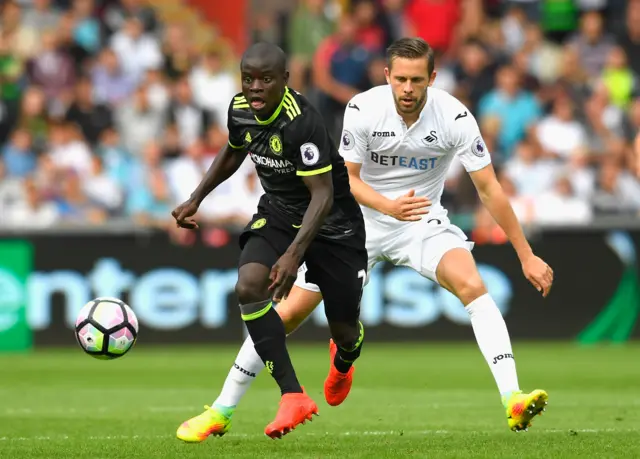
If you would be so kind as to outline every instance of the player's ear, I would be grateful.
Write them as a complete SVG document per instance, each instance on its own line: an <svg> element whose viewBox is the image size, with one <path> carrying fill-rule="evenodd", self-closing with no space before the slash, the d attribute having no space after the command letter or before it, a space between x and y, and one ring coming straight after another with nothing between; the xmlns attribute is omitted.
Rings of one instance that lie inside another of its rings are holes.
<svg viewBox="0 0 640 459"><path fill-rule="evenodd" d="M433 85L437 75L437 72L434 70L431 75L430 78L429 82L429 86L431 86Z"/></svg>
<svg viewBox="0 0 640 459"><path fill-rule="evenodd" d="M384 72L387 83L390 84L390 71L388 67L385 67Z"/></svg>
<svg viewBox="0 0 640 459"><path fill-rule="evenodd" d="M285 85L287 85L288 84L289 76L290 75L288 69L286 72L285 70L283 77Z"/></svg>

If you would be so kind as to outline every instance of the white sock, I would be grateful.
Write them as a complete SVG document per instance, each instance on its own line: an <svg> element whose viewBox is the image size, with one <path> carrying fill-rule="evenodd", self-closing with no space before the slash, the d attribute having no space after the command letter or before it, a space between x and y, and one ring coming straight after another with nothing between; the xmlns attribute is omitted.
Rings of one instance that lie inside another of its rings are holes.
<svg viewBox="0 0 640 459"><path fill-rule="evenodd" d="M236 406L261 370L264 368L264 364L254 348L254 344L250 337L247 337L243 344L229 373L225 381L221 392L217 399L214 401L214 405L232 408Z"/></svg>
<svg viewBox="0 0 640 459"><path fill-rule="evenodd" d="M516 367L509 335L506 324L497 306L488 293L477 298L466 306L478 345L491 370L501 395L505 395L510 392L519 390Z"/></svg>

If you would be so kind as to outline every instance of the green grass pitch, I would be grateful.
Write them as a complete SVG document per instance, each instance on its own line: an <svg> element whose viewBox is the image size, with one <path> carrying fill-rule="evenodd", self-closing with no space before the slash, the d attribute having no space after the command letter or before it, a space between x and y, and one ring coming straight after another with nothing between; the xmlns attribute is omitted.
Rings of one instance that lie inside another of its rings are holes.
<svg viewBox="0 0 640 459"><path fill-rule="evenodd" d="M328 366L328 346L291 344L292 356L301 380L320 407L320 416L277 442L263 436L264 426L273 419L279 399L277 387L266 372L260 375L234 415L232 431L222 438L210 438L202 444L183 444L174 437L179 423L198 413L215 398L236 352L238 346L182 347L147 347L142 340L130 354L119 360L108 362L93 360L77 348L38 351L29 355L0 355L0 457L4 459L220 458L466 458L640 458L640 344L586 348L564 343L514 343L514 347L522 389L544 388L551 395L547 412L536 419L530 432L510 433L491 374L474 343L454 344L366 344L358 364L352 394L341 407L331 408L323 401L322 386Z"/></svg>

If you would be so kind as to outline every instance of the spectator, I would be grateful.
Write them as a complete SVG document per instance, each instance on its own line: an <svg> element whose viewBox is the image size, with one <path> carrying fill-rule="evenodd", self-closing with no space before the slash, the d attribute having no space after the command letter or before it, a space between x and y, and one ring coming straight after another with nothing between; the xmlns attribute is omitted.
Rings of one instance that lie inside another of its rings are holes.
<svg viewBox="0 0 640 459"><path fill-rule="evenodd" d="M65 171L72 171L75 175L83 177L89 176L93 167L92 162L92 155L79 130L76 126L68 122L59 122L52 126L50 137L50 149L49 154L56 168Z"/></svg>
<svg viewBox="0 0 640 459"><path fill-rule="evenodd" d="M321 93L318 105L332 133L337 137L341 128L342 111L352 97L369 86L368 77L368 66L373 56L362 44L357 41L357 26L352 17L345 14L339 21L337 32L324 40L314 56L313 81Z"/></svg>
<svg viewBox="0 0 640 459"><path fill-rule="evenodd" d="M99 61L93 68L91 74L93 85L95 89L95 102L101 104L117 105L131 96L135 90L136 86L136 82L134 78L124 72L121 67L116 54L112 49L106 48L100 54Z"/></svg>
<svg viewBox="0 0 640 459"><path fill-rule="evenodd" d="M481 118L492 115L500 118L501 130L499 138L499 147L508 157L517 143L524 138L527 132L539 118L541 114L541 108L534 95L521 89L521 77L513 67L505 66L498 71L496 78L497 88L486 95L480 100L478 112Z"/></svg>
<svg viewBox="0 0 640 459"><path fill-rule="evenodd" d="M578 149L586 146L587 139L585 130L581 123L577 121L574 115L575 109L570 99L566 96L557 98L553 105L553 112L541 120L536 129L537 138L543 150L543 156L548 157L567 159Z"/></svg>
<svg viewBox="0 0 640 459"><path fill-rule="evenodd" d="M160 112L164 112L168 109L171 99L171 93L164 76L159 69L151 69L146 72L145 78L141 85L145 87L150 106L155 110Z"/></svg>
<svg viewBox="0 0 640 459"><path fill-rule="evenodd" d="M188 38L184 26L176 23L168 25L164 35L163 48L162 50L164 63L163 68L164 74L171 80L175 80L188 74L193 65L194 61L191 48L191 44Z"/></svg>
<svg viewBox="0 0 640 459"><path fill-rule="evenodd" d="M126 150L122 147L119 134L114 128L108 128L102 132L99 146L98 144L97 152L102 161L103 166L108 177L116 181L122 189L126 188L131 175L132 159Z"/></svg>
<svg viewBox="0 0 640 459"><path fill-rule="evenodd" d="M356 24L357 32L357 41L374 55L383 53L384 50L385 38L383 29L377 24L376 20L378 16L378 8L374 0L352 0L351 5L353 18Z"/></svg>
<svg viewBox="0 0 640 459"><path fill-rule="evenodd" d="M640 75L640 2L635 0L627 2L624 31L618 34L617 43L625 52L628 58L629 64L636 76Z"/></svg>
<svg viewBox="0 0 640 459"><path fill-rule="evenodd" d="M72 13L75 19L74 38L76 43L88 53L93 55L98 51L101 45L101 33L100 24L95 15L95 4L94 0L74 0Z"/></svg>
<svg viewBox="0 0 640 459"><path fill-rule="evenodd" d="M35 31L42 31L53 30L58 27L61 17L60 12L52 4L52 0L33 0L33 7L24 12L22 23L25 27Z"/></svg>
<svg viewBox="0 0 640 459"><path fill-rule="evenodd" d="M554 161L542 158L532 143L528 141L521 141L517 147L515 156L506 162L504 171L506 175L515 185L518 194L525 196L535 196L549 189L555 182L558 171L558 166Z"/></svg>
<svg viewBox="0 0 640 459"><path fill-rule="evenodd" d="M525 32L525 38L523 50L529 54L529 71L544 84L552 84L559 76L562 54L561 48L547 40L538 24L527 24ZM535 0L529 3L538 3Z"/></svg>
<svg viewBox="0 0 640 459"><path fill-rule="evenodd" d="M597 214L604 215L618 214L637 215L640 210L640 185L636 179L630 174L622 169L619 163L613 158L608 158L602 165L598 179L597 187L592 198L594 209Z"/></svg>
<svg viewBox="0 0 640 459"><path fill-rule="evenodd" d="M134 162L129 182L126 205L126 214L132 218L139 225L166 227L170 217L171 203L171 197L162 163L162 150L156 142L152 141L145 145L143 157Z"/></svg>
<svg viewBox="0 0 640 459"><path fill-rule="evenodd" d="M576 196L585 200L590 200L594 190L596 177L595 176L594 169L592 165L593 159L589 154L586 147L576 151L569 159L568 163L563 167L563 174L570 179L572 189Z"/></svg>
<svg viewBox="0 0 640 459"><path fill-rule="evenodd" d="M118 131L121 133L124 147L134 155L139 155L144 145L155 139L161 139L165 120L165 116L163 112L151 106L149 100L147 92L145 87L139 87L136 91L131 100L124 103L117 109L116 116L116 123Z"/></svg>
<svg viewBox="0 0 640 459"><path fill-rule="evenodd" d="M51 227L60 221L60 214L58 208L53 202L45 200L33 180L28 179L23 182L23 190L24 198L11 207L4 215L4 225L13 228L45 229Z"/></svg>
<svg viewBox="0 0 640 459"><path fill-rule="evenodd" d="M222 53L219 47L209 47L205 52L199 64L194 67L189 77L189 81L192 89L195 102L201 107L211 113L215 121L226 129L227 123L227 114L230 101L235 94L239 92L239 86L237 82L237 77L223 68L223 64Z"/></svg>
<svg viewBox="0 0 640 459"><path fill-rule="evenodd" d="M189 82L186 78L177 81L174 86L173 91L173 97L169 109L169 123L176 126L180 140L180 146L185 147L191 145L203 136L210 122L210 115L199 107L198 107L193 99Z"/></svg>
<svg viewBox="0 0 640 459"><path fill-rule="evenodd" d="M72 58L61 49L58 44L58 39L56 35L53 31L47 31L42 34L42 50L31 62L29 66L29 76L32 83L42 88L51 108L55 102L61 103L69 100L71 91L76 80L75 67Z"/></svg>
<svg viewBox="0 0 640 459"><path fill-rule="evenodd" d="M586 70L582 67L577 50L567 45L563 50L560 65L558 78L553 86L554 93L562 92L566 93L575 104L582 107L591 94L590 78ZM578 113L577 116L583 123L585 118L583 113Z"/></svg>
<svg viewBox="0 0 640 459"><path fill-rule="evenodd" d="M508 53L512 55L519 51L525 43L525 34L527 17L526 16L525 11L514 3L511 4L506 13L502 18L501 23L502 31L505 38L505 46Z"/></svg>
<svg viewBox="0 0 640 459"><path fill-rule="evenodd" d="M298 5L293 14L288 27L288 40L290 60L289 66L291 87L303 92L310 82L310 67L315 50L319 47L320 43L333 32L334 24L324 13L324 0L303 0Z"/></svg>
<svg viewBox="0 0 640 459"><path fill-rule="evenodd" d="M621 47L616 46L611 49L607 58L607 62L603 71L602 76L603 84L607 89L613 105L622 109L627 109L632 97L638 95L639 86L637 77L628 65L627 57L624 51Z"/></svg>
<svg viewBox="0 0 640 459"><path fill-rule="evenodd" d="M82 181L79 175L73 171L67 171L64 175L61 185L61 193L57 200L58 210L61 218L61 222L73 225L84 224L96 225L103 224L107 218L107 213L102 209L100 205L89 198L83 189Z"/></svg>
<svg viewBox="0 0 640 459"><path fill-rule="evenodd" d="M90 176L84 179L83 184L83 190L87 197L99 207L111 215L115 215L122 205L123 197L122 189L119 183L105 170L103 160L98 156L92 156L92 168Z"/></svg>
<svg viewBox="0 0 640 459"><path fill-rule="evenodd" d="M39 43L37 31L25 25L22 21L22 14L20 6L14 1L10 0L5 2L2 8L0 30L0 34L5 41L12 55L24 62L34 57L39 50Z"/></svg>
<svg viewBox="0 0 640 459"><path fill-rule="evenodd" d="M12 134L10 143L3 148L1 159L6 169L6 172L9 176L23 178L33 173L36 167L36 157L31 147L31 138L29 132L24 129L18 129Z"/></svg>
<svg viewBox="0 0 640 459"><path fill-rule="evenodd" d="M89 59L93 56L89 52L77 43L75 38L76 24L77 23L75 15L71 12L67 12L62 15L57 31L56 29L59 47L61 51L70 56L75 64L75 70L76 74L81 74L85 72L86 67L89 63Z"/></svg>
<svg viewBox="0 0 640 459"><path fill-rule="evenodd" d="M243 166L204 200L200 208L200 212L203 223L215 226L235 226L242 227L250 220L258 200L253 200L251 190L253 186L252 178L255 174L255 169L251 162L246 161ZM214 158L213 156L205 156L205 151L203 143L198 141L188 147L185 155L174 162L168 170L168 177L174 203L184 202L192 192L192 184L200 181L206 172Z"/></svg>
<svg viewBox="0 0 640 459"><path fill-rule="evenodd" d="M8 172L2 160L0 162L0 215L8 215L16 205L18 205L24 198L24 191L21 179L8 174ZM5 226L7 222L0 218L0 227Z"/></svg>
<svg viewBox="0 0 640 459"><path fill-rule="evenodd" d="M582 65L591 76L599 75L602 71L609 53L614 43L613 38L605 33L603 29L603 19L601 14L595 11L591 11L583 14L580 23L580 32L571 40L570 44L576 48L580 61Z"/></svg>
<svg viewBox="0 0 640 459"><path fill-rule="evenodd" d="M19 117L17 121L17 126L26 130L30 133L32 137L33 147L36 152L40 152L44 151L48 142L49 128L49 118L46 109L46 100L44 92L39 87L31 86L25 92L21 104Z"/></svg>
<svg viewBox="0 0 640 459"><path fill-rule="evenodd" d="M592 218L592 210L586 201L575 195L570 179L565 176L560 176L550 190L542 193L534 199L535 212L534 219L537 224L550 226L561 225L585 225L591 222Z"/></svg>
<svg viewBox="0 0 640 459"><path fill-rule="evenodd" d="M145 32L151 34L155 33L158 25L156 15L152 7L145 5L144 0L120 0L116 2L110 2L110 5L106 8L105 17L105 24L111 34L121 29L127 19L135 16L143 24Z"/></svg>
<svg viewBox="0 0 640 459"><path fill-rule="evenodd" d="M66 120L79 126L83 134L86 141L91 145L96 145L103 132L107 129L112 127L113 123L111 110L108 106L94 103L94 95L93 86L89 78L82 78L76 86L75 95L75 101L69 108L66 114Z"/></svg>
<svg viewBox="0 0 640 459"><path fill-rule="evenodd" d="M162 64L162 55L158 43L154 37L144 32L144 27L141 21L136 17L131 17L126 20L121 30L114 34L111 39L111 46L118 57L121 67L125 74L137 82L141 80L145 72L150 69L160 68Z"/></svg>
<svg viewBox="0 0 640 459"><path fill-rule="evenodd" d="M379 3L382 9L380 16L379 17L379 22L384 32L385 38L384 46L385 50L389 46L396 40L404 36L408 35L407 30L408 29L405 16L403 12L405 0L383 0Z"/></svg>
<svg viewBox="0 0 640 459"><path fill-rule="evenodd" d="M476 40L469 40L460 48L460 58L459 63L455 66L454 73L456 80L456 95L459 97L467 97L470 101L470 108L472 112L476 112L478 104L483 95L487 94L493 88L494 80L495 66L491 60L489 55L481 43Z"/></svg>
<svg viewBox="0 0 640 459"><path fill-rule="evenodd" d="M459 0L409 0L405 10L405 19L407 23L409 35L418 36L425 40L436 50L440 52L446 52L453 44L456 38L456 34L462 14Z"/></svg>

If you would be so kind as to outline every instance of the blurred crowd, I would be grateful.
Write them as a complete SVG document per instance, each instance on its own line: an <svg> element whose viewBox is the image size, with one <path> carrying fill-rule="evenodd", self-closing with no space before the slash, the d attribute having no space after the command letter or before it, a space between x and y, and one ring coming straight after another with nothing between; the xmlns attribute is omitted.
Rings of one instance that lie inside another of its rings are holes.
<svg viewBox="0 0 640 459"><path fill-rule="evenodd" d="M476 115L502 184L524 224L586 224L599 215L640 216L640 184L631 172L632 140L640 130L640 0L298 0L274 10L266 0L251 12L250 39L277 42L290 56L291 86L307 95L322 112L335 138L339 138L343 109L352 95L384 82L384 50L394 39L409 35L423 36L436 51L436 86L449 91L464 102ZM226 112L230 98L238 91L237 58L215 42L203 50L194 50L188 30L179 23L161 23L146 0L18 0L2 2L0 25L0 226L41 228L61 224L102 224L120 219L171 229L170 210L188 197L226 140ZM248 160L238 173L204 202L199 219L209 228L241 227L250 218L262 189ZM498 242L505 237L480 205L470 180L457 162L453 165L442 201L454 214L474 215L475 239Z"/></svg>

